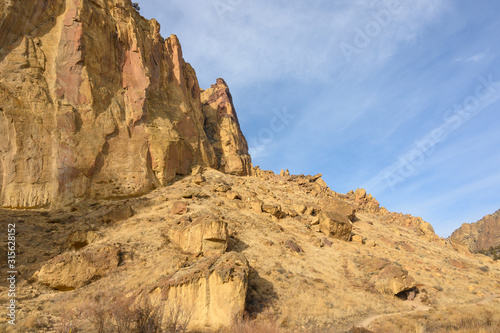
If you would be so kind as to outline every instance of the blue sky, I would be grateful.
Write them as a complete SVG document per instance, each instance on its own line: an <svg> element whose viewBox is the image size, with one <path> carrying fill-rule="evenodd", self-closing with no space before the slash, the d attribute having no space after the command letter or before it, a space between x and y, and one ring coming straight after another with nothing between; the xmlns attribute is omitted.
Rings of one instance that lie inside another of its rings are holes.
<svg viewBox="0 0 500 333"><path fill-rule="evenodd" d="M208 88L219 77L224 78L230 87L243 131L249 143L254 165L277 172L287 167L292 174L322 174L332 190L343 193L362 186L389 210L420 216L432 224L439 236L447 236L464 222L474 222L500 208L500 1L404 0L356 1L315 0L303 1L219 0L161 1L139 1L143 17L158 19L164 38L175 33L181 41L184 57L196 70L201 88Z"/></svg>

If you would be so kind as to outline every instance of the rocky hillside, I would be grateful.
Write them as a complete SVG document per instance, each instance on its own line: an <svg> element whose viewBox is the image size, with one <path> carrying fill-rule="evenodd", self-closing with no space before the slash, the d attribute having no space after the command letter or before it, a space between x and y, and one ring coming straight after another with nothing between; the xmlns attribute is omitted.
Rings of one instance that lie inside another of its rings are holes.
<svg viewBox="0 0 500 333"><path fill-rule="evenodd" d="M500 325L500 263L484 255L471 253L466 246L436 237L431 225L418 217L386 211L377 200L361 188L343 195L329 188L320 175L292 175L286 170L278 175L252 165L227 84L220 78L206 91L199 88L194 70L183 58L177 37L161 38L157 21L143 19L129 0L88 0L0 1L0 199L0 225L9 235L0 239L0 248L10 250L0 255L0 302L4 311L0 332L46 333L75 332L363 332L497 332Z"/></svg>
<svg viewBox="0 0 500 333"><path fill-rule="evenodd" d="M134 318L138 307L148 301L162 311L163 324L172 322L172 313L177 315L177 325L185 323L190 331L207 332L225 329L229 332L244 332L244 327L255 327L247 332L263 332L270 327L291 332L345 332L356 326L369 328L376 332L413 332L427 327L426 332L442 332L445 325L462 325L471 314L483 313L484 317L469 323L486 327L500 324L500 302L495 297L500 290L500 265L489 257L470 253L466 248L437 237L427 223L416 217L388 212L362 189L341 195L328 188L320 176L287 175L281 176L255 168L252 176L234 176L209 168L195 167L189 176L179 177L171 184L139 197L116 200L88 200L57 210L0 210L2 227L15 222L17 235L17 269L19 273L15 294L20 305L17 320L22 332L59 332L70 323L81 332L97 332L95 321L102 317L107 330L116 333L123 317ZM387 314L401 328L388 330L385 320ZM7 302L7 288L2 285L0 302ZM449 322L448 311L464 314ZM8 324L3 324L2 331L15 332ZM3 255L0 270L8 271ZM421 320L425 317L428 312L435 320ZM137 320L127 325L138 325Z"/></svg>
<svg viewBox="0 0 500 333"><path fill-rule="evenodd" d="M486 216L474 223L464 223L460 228L453 232L450 238L453 241L457 241L465 245L473 252L478 252L487 251L491 248L495 248L500 246L500 209L494 213Z"/></svg>
<svg viewBox="0 0 500 333"><path fill-rule="evenodd" d="M59 205L90 198L115 198L139 195L169 183L178 175L187 175L193 165L209 166L232 174L247 175L251 169L246 141L242 135L227 85L221 80L202 94L193 68L184 61L178 38L173 35L164 40L159 33L160 27L157 21L143 19L128 0L50 0L46 1L3 1L0 16L0 131L2 138L0 145L0 205L4 207L29 208Z"/></svg>

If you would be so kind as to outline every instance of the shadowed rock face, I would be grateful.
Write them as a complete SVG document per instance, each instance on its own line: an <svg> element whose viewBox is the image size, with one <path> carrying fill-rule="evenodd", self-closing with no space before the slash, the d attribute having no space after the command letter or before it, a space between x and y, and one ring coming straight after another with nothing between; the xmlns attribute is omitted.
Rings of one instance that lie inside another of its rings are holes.
<svg viewBox="0 0 500 333"><path fill-rule="evenodd" d="M487 215L480 220L474 223L465 223L458 229L454 231L450 237L451 240L459 241L462 244L467 246L470 251L475 252L485 250L500 245L500 210L499 210L493 214Z"/></svg>
<svg viewBox="0 0 500 333"><path fill-rule="evenodd" d="M164 40L159 33L160 27L157 21L144 19L126 0L54 0L42 2L32 1L25 2L15 1L3 7L0 13L0 136L0 206L22 208L64 204L87 198L114 198L140 195L169 182L179 175L186 175L194 165L203 165L242 175L248 174L250 163L246 141L242 134L233 108L228 107L226 115L219 115L212 128L221 140L214 142L212 133L207 137L203 126L212 119L203 113L199 87L195 71L184 61L180 44L175 34ZM232 107L230 94L225 83L223 89Z"/></svg>

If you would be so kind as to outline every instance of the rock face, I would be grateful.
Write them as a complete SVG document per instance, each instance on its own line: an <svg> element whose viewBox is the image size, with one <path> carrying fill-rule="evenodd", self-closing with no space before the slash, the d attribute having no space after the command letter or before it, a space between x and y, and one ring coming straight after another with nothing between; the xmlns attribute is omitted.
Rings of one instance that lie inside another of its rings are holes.
<svg viewBox="0 0 500 333"><path fill-rule="evenodd" d="M159 287L152 292L160 293L167 304L172 304L184 310L184 316L190 316L188 329L206 331L207 328L214 330L229 326L244 315L245 301L248 285L249 264L245 257L240 253L230 252L220 256L209 257L200 261L189 267L181 269L171 276L162 280Z"/></svg>
<svg viewBox="0 0 500 333"><path fill-rule="evenodd" d="M249 175L251 172L251 161L246 140L241 131L240 127L228 86L223 79L219 78L215 85L201 93L201 98L203 105L203 112L205 116L205 122L204 126L206 134L214 148L215 153L219 170L230 174L239 175Z"/></svg>
<svg viewBox="0 0 500 333"><path fill-rule="evenodd" d="M457 241L468 247L471 252L476 252L490 249L492 247L500 246L500 209L493 214L487 215L477 222L469 224L465 223L458 229L451 234L450 239L453 241Z"/></svg>
<svg viewBox="0 0 500 333"><path fill-rule="evenodd" d="M227 223L211 215L203 215L191 222L186 222L182 223L176 228L171 229L169 232L169 236L172 242L179 246L184 252L197 253L202 252L204 255L219 254L223 253L227 248L227 237L228 239Z"/></svg>
<svg viewBox="0 0 500 333"><path fill-rule="evenodd" d="M63 253L47 262L39 271L34 274L34 278L43 284L48 286L53 289L66 291L75 289L83 286L103 276L112 269L118 266L120 259L120 249L113 245L102 245L98 246L85 248L80 251Z"/></svg>
<svg viewBox="0 0 500 333"><path fill-rule="evenodd" d="M159 33L160 27L157 21L144 19L133 7L129 0L51 0L40 2L8 2L0 12L0 142L0 205L4 207L23 208L65 204L85 198L112 198L140 195L169 182L179 174L186 175L194 165L217 167L230 173L245 175L251 170L246 141L240 129L227 86L221 79L213 88L204 91L204 109L194 68L184 61L180 44L175 34L164 40Z"/></svg>

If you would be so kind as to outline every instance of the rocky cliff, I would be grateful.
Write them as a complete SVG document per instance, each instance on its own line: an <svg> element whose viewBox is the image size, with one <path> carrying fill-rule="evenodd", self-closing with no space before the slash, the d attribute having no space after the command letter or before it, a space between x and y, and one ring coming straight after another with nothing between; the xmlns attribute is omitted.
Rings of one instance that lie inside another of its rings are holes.
<svg viewBox="0 0 500 333"><path fill-rule="evenodd" d="M64 204L88 198L98 199L137 196L172 181L178 175L186 175L194 164L213 167L229 173L247 176L251 165L246 141L240 129L229 91L223 80L201 94L195 71L183 58L180 44L175 34L164 40L159 33L160 27L157 21L144 19L133 7L130 0L49 0L45 1L3 1L0 16L0 167L0 203L3 207L30 208Z"/></svg>
<svg viewBox="0 0 500 333"><path fill-rule="evenodd" d="M454 231L450 237L451 241L457 241L468 247L471 252L478 252L488 250L493 247L500 246L500 209L494 213L487 215L480 220L474 223L465 223L458 229Z"/></svg>

